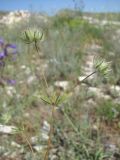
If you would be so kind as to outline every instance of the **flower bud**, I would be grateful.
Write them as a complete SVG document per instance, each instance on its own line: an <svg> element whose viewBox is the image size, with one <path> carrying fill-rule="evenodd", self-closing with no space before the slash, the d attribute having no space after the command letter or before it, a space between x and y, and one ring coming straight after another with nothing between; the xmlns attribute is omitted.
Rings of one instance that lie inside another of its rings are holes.
<svg viewBox="0 0 120 160"><path fill-rule="evenodd" d="M32 28L30 28L22 32L21 38L25 43L29 44L35 42L35 43L39 41L43 41L44 40L44 36L43 32L38 30L39 29Z"/></svg>
<svg viewBox="0 0 120 160"><path fill-rule="evenodd" d="M102 60L97 60L94 65L95 69L97 72L99 74L105 77L106 79L107 77L107 76L111 70L110 64L112 63L110 62L106 62L105 60L101 59Z"/></svg>

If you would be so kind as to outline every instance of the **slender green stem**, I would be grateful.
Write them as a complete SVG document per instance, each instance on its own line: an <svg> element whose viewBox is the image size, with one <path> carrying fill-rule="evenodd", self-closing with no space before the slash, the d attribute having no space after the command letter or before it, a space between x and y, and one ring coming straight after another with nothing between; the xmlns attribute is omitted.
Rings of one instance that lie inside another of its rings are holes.
<svg viewBox="0 0 120 160"><path fill-rule="evenodd" d="M39 57L40 57L40 53L39 55L40 51L40 48L38 46L36 40L34 44L35 46L35 48L37 52ZM44 72L41 74L43 75L43 79L45 83L46 88L48 88L48 85Z"/></svg>
<svg viewBox="0 0 120 160"><path fill-rule="evenodd" d="M28 139L25 137L26 140L32 153L33 155L34 153L33 149Z"/></svg>
<svg viewBox="0 0 120 160"><path fill-rule="evenodd" d="M34 155L34 152L32 146L27 137L24 133L23 136L27 143L33 155Z"/></svg>
<svg viewBox="0 0 120 160"><path fill-rule="evenodd" d="M48 160L49 156L48 158L49 154L52 144L52 135L54 131L54 117L55 105L52 105L52 109L51 120L50 126L49 137L48 141L47 148L44 158L44 160Z"/></svg>
<svg viewBox="0 0 120 160"><path fill-rule="evenodd" d="M47 144L47 149L44 156L44 160L48 160L49 156L49 152L51 148L52 144L51 140L53 131L53 127L54 117L54 110L55 108L54 107L56 106L52 105L51 121L50 126L49 136ZM45 91L48 97L49 97L48 93L47 92L48 84L45 76L44 71L42 72L44 83L45 81L45 84L46 88L45 86L46 90ZM35 48L37 52L39 57L40 57L39 51L41 50L39 48L36 41L35 43Z"/></svg>
<svg viewBox="0 0 120 160"><path fill-rule="evenodd" d="M77 128L71 120L65 111L64 110L64 114L66 118L72 127L75 132L79 133L78 129Z"/></svg>
<svg viewBox="0 0 120 160"><path fill-rule="evenodd" d="M41 55L39 53L40 49L38 46L36 40L34 44L35 46L35 48L39 56Z"/></svg>
<svg viewBox="0 0 120 160"><path fill-rule="evenodd" d="M81 135L79 136L88 143L90 141L83 136L83 135L74 124L70 118L69 118L68 114L64 111L63 111L66 119L67 119L69 123L73 129L77 134L77 135Z"/></svg>

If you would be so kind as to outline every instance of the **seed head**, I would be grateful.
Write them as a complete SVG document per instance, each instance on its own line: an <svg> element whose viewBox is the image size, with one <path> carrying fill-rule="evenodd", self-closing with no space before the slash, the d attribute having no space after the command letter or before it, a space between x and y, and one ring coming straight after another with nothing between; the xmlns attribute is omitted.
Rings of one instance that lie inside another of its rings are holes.
<svg viewBox="0 0 120 160"><path fill-rule="evenodd" d="M111 62L107 62L103 59L100 60L97 60L94 65L95 69L97 72L99 74L105 77L106 79L111 70Z"/></svg>
<svg viewBox="0 0 120 160"><path fill-rule="evenodd" d="M37 43L39 41L43 41L44 40L44 36L43 32L35 28L28 28L30 29L26 29L26 30L22 32L21 37L21 38L25 43L29 44L33 43Z"/></svg>

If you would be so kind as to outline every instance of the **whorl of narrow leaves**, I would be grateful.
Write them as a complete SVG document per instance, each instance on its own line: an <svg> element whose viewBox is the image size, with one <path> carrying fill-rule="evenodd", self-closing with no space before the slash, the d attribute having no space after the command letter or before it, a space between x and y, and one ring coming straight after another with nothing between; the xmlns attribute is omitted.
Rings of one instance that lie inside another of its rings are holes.
<svg viewBox="0 0 120 160"><path fill-rule="evenodd" d="M30 29L26 29L26 30L22 32L21 37L22 40L27 44L36 43L40 41L43 41L44 40L44 36L43 31L39 30L35 28L28 28Z"/></svg>
<svg viewBox="0 0 120 160"><path fill-rule="evenodd" d="M48 104L57 106L64 102L68 97L68 95L64 93L63 95L58 95L54 94L48 97L49 96L42 96L40 97L42 101Z"/></svg>

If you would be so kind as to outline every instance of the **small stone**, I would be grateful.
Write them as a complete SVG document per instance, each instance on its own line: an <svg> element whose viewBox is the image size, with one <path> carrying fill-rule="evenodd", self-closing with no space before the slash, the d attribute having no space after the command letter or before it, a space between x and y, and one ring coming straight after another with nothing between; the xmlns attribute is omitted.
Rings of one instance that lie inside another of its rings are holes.
<svg viewBox="0 0 120 160"><path fill-rule="evenodd" d="M20 145L13 141L11 142L11 146L19 148L22 147Z"/></svg>
<svg viewBox="0 0 120 160"><path fill-rule="evenodd" d="M26 67L27 66L23 65L19 68L24 69L26 69Z"/></svg>
<svg viewBox="0 0 120 160"><path fill-rule="evenodd" d="M46 147L41 145L37 145L32 147L36 150L34 151L41 152L45 149L45 148Z"/></svg>
<svg viewBox="0 0 120 160"><path fill-rule="evenodd" d="M31 71L29 67L27 67L25 71L25 74L28 75L32 72Z"/></svg>
<svg viewBox="0 0 120 160"><path fill-rule="evenodd" d="M81 82L87 77L85 76L79 76L78 79L79 82Z"/></svg>
<svg viewBox="0 0 120 160"><path fill-rule="evenodd" d="M66 90L69 88L69 82L67 81L56 81L54 84L54 86L65 91Z"/></svg>
<svg viewBox="0 0 120 160"><path fill-rule="evenodd" d="M29 78L28 76L27 83L29 84L33 83L36 79L36 77L34 76L30 76Z"/></svg>
<svg viewBox="0 0 120 160"><path fill-rule="evenodd" d="M47 141L49 138L48 133L49 135L50 128L50 124L46 121L44 121L43 124L43 126L41 130L41 134L42 140L43 140Z"/></svg>
<svg viewBox="0 0 120 160"><path fill-rule="evenodd" d="M96 103L95 102L91 97L87 102L88 105L86 106L90 105L88 106L96 106Z"/></svg>
<svg viewBox="0 0 120 160"><path fill-rule="evenodd" d="M25 114L24 112L24 117L30 117L30 115L27 111Z"/></svg>
<svg viewBox="0 0 120 160"><path fill-rule="evenodd" d="M50 160L57 160L59 158L55 155L52 155L50 158Z"/></svg>
<svg viewBox="0 0 120 160"><path fill-rule="evenodd" d="M13 126L9 126L3 125L0 124L0 133L5 134L14 134L14 130L18 129L17 128Z"/></svg>
<svg viewBox="0 0 120 160"><path fill-rule="evenodd" d="M49 138L49 137L46 133L42 133L41 135L43 140L48 140Z"/></svg>
<svg viewBox="0 0 120 160"><path fill-rule="evenodd" d="M5 90L6 90L7 95L11 97L15 94L16 94L16 91L14 87L12 86L6 86Z"/></svg>
<svg viewBox="0 0 120 160"><path fill-rule="evenodd" d="M118 151L118 149L115 144L105 144L105 147L106 151L111 152L109 153L114 153Z"/></svg>
<svg viewBox="0 0 120 160"><path fill-rule="evenodd" d="M51 150L52 155L53 154L56 154L58 150L58 149L55 148Z"/></svg>
<svg viewBox="0 0 120 160"><path fill-rule="evenodd" d="M113 96L117 97L120 96L120 86L115 85L117 86L112 85L110 88L110 92Z"/></svg>
<svg viewBox="0 0 120 160"><path fill-rule="evenodd" d="M88 92L88 96L93 97L102 98L100 99L109 100L111 99L111 96L104 93L103 92L101 88L91 87L89 87L88 90L87 94Z"/></svg>
<svg viewBox="0 0 120 160"><path fill-rule="evenodd" d="M102 46L101 46L97 44L92 44L91 47L92 50L96 50L97 51L102 49Z"/></svg>
<svg viewBox="0 0 120 160"><path fill-rule="evenodd" d="M34 136L33 138L32 136L30 140L33 146L35 144L38 142L38 137Z"/></svg>
<svg viewBox="0 0 120 160"><path fill-rule="evenodd" d="M43 124L42 130L46 131L47 132L51 131L50 130L50 124L46 121L44 121Z"/></svg>
<svg viewBox="0 0 120 160"><path fill-rule="evenodd" d="M88 95L93 96L99 96L101 94L101 90L99 88L93 87L89 87L88 90Z"/></svg>

